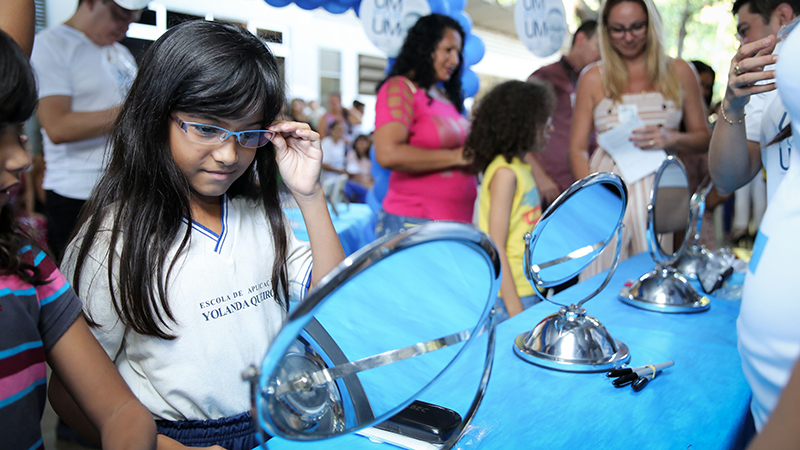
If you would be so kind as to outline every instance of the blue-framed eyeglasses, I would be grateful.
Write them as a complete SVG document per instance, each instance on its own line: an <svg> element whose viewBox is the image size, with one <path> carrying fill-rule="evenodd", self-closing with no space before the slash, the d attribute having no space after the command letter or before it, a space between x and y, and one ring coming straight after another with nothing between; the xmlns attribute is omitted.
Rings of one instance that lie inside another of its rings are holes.
<svg viewBox="0 0 800 450"><path fill-rule="evenodd" d="M222 128L217 126L193 122L185 122L179 118L174 113L170 116L175 122L186 134L191 141L201 144L208 145L218 145L224 142L231 136L235 136L239 144L244 147L251 148L258 148L268 143L276 133L266 130L247 130L236 132Z"/></svg>

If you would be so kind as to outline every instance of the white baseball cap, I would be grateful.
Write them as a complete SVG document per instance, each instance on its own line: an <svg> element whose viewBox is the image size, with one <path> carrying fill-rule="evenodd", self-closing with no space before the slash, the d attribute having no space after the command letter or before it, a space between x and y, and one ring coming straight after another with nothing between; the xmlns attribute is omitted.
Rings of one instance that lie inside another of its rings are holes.
<svg viewBox="0 0 800 450"><path fill-rule="evenodd" d="M125 9L130 10L138 10L143 9L147 7L151 0L113 0L117 5Z"/></svg>

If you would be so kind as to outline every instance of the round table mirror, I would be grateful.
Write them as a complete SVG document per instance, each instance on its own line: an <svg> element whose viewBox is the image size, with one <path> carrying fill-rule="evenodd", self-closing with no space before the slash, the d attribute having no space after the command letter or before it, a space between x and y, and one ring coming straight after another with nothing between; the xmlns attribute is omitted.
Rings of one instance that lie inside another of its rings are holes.
<svg viewBox="0 0 800 450"><path fill-rule="evenodd" d="M613 264L606 274L593 279L600 285L589 296L564 304L546 298L543 294L544 288L556 286L577 276L606 249L614 236L621 242L622 221L627 203L627 189L619 176L608 173L596 173L576 182L549 207L526 240L524 259L526 275L540 297L562 307L558 311L544 318L530 331L517 335L513 347L516 354L525 361L548 368L571 372L590 372L603 371L626 363L631 358L627 346L614 338L597 319L587 314L582 305L602 290L608 283L616 267L619 254L619 244L614 248L616 252ZM567 290L557 298L569 298Z"/></svg>
<svg viewBox="0 0 800 450"><path fill-rule="evenodd" d="M647 228L648 246L652 257L656 264L655 269L643 275L630 286L623 287L619 295L620 300L632 306L657 312L672 313L699 312L707 310L710 305L709 298L699 295L689 282L687 278L673 267L678 258L685 239L690 230L689 186L684 166L679 160L669 155L656 172L648 206Z"/></svg>
<svg viewBox="0 0 800 450"><path fill-rule="evenodd" d="M287 439L307 441L331 438L382 422L410 404L467 351L478 345L485 345L483 360L469 361L482 368L484 375L475 387L476 399L482 397L491 368L494 330L491 324L491 310L499 288L500 266L497 251L488 236L468 225L441 222L425 224L375 242L348 258L323 279L292 312L268 351L259 370L252 366L249 375L255 420L260 431ZM472 409L461 415L464 419L443 448L452 447L474 414L480 401L474 401ZM488 334L489 339L473 339L481 333Z"/></svg>

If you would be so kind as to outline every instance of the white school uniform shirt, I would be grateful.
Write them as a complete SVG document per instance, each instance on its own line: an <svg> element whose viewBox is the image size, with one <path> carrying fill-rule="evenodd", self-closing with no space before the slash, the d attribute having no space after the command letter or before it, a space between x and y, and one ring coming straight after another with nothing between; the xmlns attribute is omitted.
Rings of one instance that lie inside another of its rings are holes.
<svg viewBox="0 0 800 450"><path fill-rule="evenodd" d="M756 428L760 432L776 405L791 375L800 351L800 329L795 321L800 314L800 277L796 276L800 255L800 204L796 201L800 188L800 156L794 149L790 155L791 161L785 175L771 198L757 235L743 286L742 299L737 325L738 346L744 375L752 391L751 410ZM800 68L800 33L796 29L786 40L776 70L776 82L783 104L791 116L800 117L800 79L796 76ZM792 124L794 136L800 133L800 122L796 118Z"/></svg>
<svg viewBox="0 0 800 450"><path fill-rule="evenodd" d="M259 366L270 344L280 329L286 314L272 296L271 285L273 250L271 231L260 203L239 199L230 200L223 197L222 232L218 235L193 222L190 244L177 261L168 285L168 300L175 319L169 331L177 339L167 340L138 334L122 325L111 302L107 281L107 269L104 265L107 248L95 244L82 272L79 289L86 313L102 327L91 329L134 393L157 420L206 420L232 416L249 410L249 386L241 380L241 372L252 363ZM298 241L289 228L287 265L291 300L300 300L305 293L311 278L311 253L309 243ZM73 277L77 244L67 248L63 269L69 280ZM186 228L182 228L166 261L171 261ZM107 242L110 233L106 232L98 238Z"/></svg>
<svg viewBox="0 0 800 450"><path fill-rule="evenodd" d="M780 97L776 95L764 111L761 121L761 134L760 138L762 163L767 175L766 181L767 189L767 198L768 204L774 195L779 185L787 173L790 163L790 153L794 147L794 135L778 143L768 146L767 145L780 131L783 127L791 124L791 119Z"/></svg>
<svg viewBox="0 0 800 450"><path fill-rule="evenodd" d="M121 105L137 73L136 61L127 48L118 43L106 46L98 46L81 32L67 25L62 24L46 30L36 35L31 58L31 63L37 79L38 97L42 98L50 96L71 96L71 109L76 112L91 112L104 110ZM87 199L105 167L105 153L108 134L80 141L58 144L54 144L42 127L44 157L47 165L43 182L44 189L51 190L64 197L83 200Z"/></svg>

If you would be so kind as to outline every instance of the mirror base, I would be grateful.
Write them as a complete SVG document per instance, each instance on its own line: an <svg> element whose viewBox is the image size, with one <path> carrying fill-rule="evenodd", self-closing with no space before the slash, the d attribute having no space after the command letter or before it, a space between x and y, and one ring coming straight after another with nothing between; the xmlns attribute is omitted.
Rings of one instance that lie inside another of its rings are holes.
<svg viewBox="0 0 800 450"><path fill-rule="evenodd" d="M630 360L630 355L628 347L621 341L614 339L615 343L619 349L608 362L595 361L597 362L592 362L569 360L561 360L524 347L524 342L530 332L526 332L519 335L515 340L514 351L516 355L525 361L541 367L567 372L573 372L590 373L607 371L625 364Z"/></svg>
<svg viewBox="0 0 800 450"><path fill-rule="evenodd" d="M645 274L630 286L622 289L618 297L621 301L635 307L651 311L665 313L691 313L707 311L710 307L710 301L708 297L699 295L695 289L689 284L687 278L673 268L664 268L658 267L652 271Z"/></svg>
<svg viewBox="0 0 800 450"><path fill-rule="evenodd" d="M694 280L698 279L697 274L704 268L708 261L709 257L709 252L704 246L693 246L681 254L673 265L676 270L684 275L689 279Z"/></svg>
<svg viewBox="0 0 800 450"><path fill-rule="evenodd" d="M527 362L547 368L569 372L602 372L629 362L630 354L628 347L622 342L612 338L603 325L593 317L586 314L585 310L575 305L569 307L562 307L558 313L551 314L543 320L531 331L518 335L514 343L514 351L516 355Z"/></svg>

